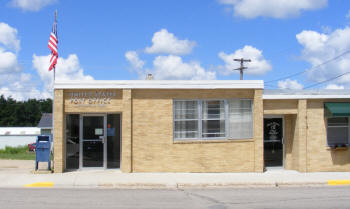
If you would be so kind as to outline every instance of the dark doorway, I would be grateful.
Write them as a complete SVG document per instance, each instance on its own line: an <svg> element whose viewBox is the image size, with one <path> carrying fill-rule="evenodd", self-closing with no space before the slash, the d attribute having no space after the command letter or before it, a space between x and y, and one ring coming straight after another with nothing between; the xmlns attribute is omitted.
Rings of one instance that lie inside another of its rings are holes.
<svg viewBox="0 0 350 209"><path fill-rule="evenodd" d="M121 151L120 153L121 137L121 125L120 121L121 119L120 114L108 114L107 117L107 168L120 168L120 157Z"/></svg>
<svg viewBox="0 0 350 209"><path fill-rule="evenodd" d="M283 119L281 118L264 118L264 159L265 167L283 166Z"/></svg>

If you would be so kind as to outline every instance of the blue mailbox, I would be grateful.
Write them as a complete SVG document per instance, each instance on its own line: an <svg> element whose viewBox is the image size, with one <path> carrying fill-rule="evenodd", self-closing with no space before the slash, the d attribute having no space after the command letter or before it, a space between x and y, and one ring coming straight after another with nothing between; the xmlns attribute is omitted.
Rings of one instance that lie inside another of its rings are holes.
<svg viewBox="0 0 350 209"><path fill-rule="evenodd" d="M49 135L41 135L37 137L36 144L36 161L35 170L38 170L38 166L39 162L48 162L48 167L49 171L51 167L50 164L50 160L51 142L51 136Z"/></svg>

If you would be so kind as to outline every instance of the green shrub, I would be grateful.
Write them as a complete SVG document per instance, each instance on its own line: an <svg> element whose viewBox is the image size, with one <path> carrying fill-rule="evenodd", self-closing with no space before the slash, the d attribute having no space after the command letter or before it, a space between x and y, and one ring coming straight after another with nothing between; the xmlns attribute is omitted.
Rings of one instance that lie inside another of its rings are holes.
<svg viewBox="0 0 350 209"><path fill-rule="evenodd" d="M5 149L0 149L0 153L7 154L13 154L26 153L28 151L28 147L27 145L23 145L23 146L12 147L6 146Z"/></svg>

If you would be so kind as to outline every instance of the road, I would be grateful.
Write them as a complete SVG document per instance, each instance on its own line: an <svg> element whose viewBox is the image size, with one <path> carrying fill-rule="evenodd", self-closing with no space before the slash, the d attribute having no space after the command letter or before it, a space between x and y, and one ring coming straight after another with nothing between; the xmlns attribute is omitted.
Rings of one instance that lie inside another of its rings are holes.
<svg viewBox="0 0 350 209"><path fill-rule="evenodd" d="M92 209L123 208L156 208L160 209L175 208L188 208L192 209L199 208L217 209L236 208L281 208L285 209L292 208L350 208L350 187L283 187L279 188L251 188L209 189L191 189L165 190L147 189L141 190L137 189L97 189L93 188L79 189L60 189L56 188L48 189L31 189L27 188L19 189L0 189L0 208L5 209L9 208L14 209L24 208L29 209L54 209L58 208L71 209L79 209L77 208Z"/></svg>

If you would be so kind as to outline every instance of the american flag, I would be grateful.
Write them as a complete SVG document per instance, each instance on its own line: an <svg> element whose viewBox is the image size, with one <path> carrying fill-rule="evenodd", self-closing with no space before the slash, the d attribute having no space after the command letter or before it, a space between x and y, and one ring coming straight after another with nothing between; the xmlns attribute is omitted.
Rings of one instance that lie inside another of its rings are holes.
<svg viewBox="0 0 350 209"><path fill-rule="evenodd" d="M55 13L55 21L52 30L49 40L48 44L48 48L51 50L51 54L49 70L50 71L55 68L57 62L58 56L58 52L57 48L58 44L57 27L57 19L56 17L57 13Z"/></svg>

